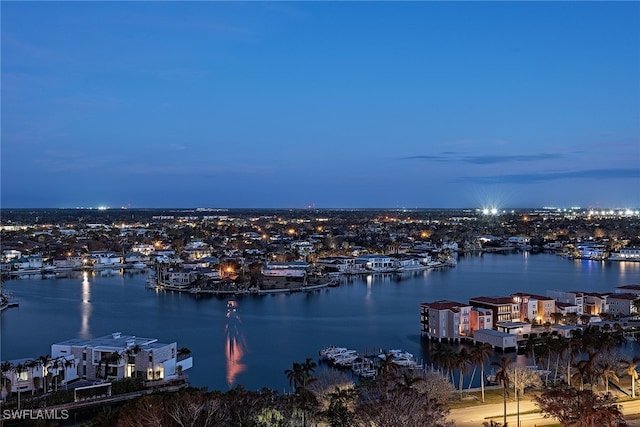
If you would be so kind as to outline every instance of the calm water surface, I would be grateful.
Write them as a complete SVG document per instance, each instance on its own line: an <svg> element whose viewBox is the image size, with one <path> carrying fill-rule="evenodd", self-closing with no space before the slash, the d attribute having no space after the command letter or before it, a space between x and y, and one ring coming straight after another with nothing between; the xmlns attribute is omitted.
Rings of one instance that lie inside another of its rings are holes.
<svg viewBox="0 0 640 427"><path fill-rule="evenodd" d="M610 263L570 260L550 254L525 254L491 255L460 257L456 268L416 273L405 277L386 275L344 279L340 287L287 295L245 296L237 298L237 312L227 313L227 299L155 291L144 288L146 273L106 272L65 278L9 280L3 285L20 303L20 307L6 310L1 315L1 356L3 360L48 354L52 343L76 337L91 338L117 331L137 336L158 338L162 342L178 341L178 347L188 347L194 356L194 367L188 371L191 385L225 390L239 383L252 390L266 387L282 390L289 389L284 370L308 357L317 358L320 348L331 344L353 348L361 351L383 348L402 348L429 362L429 344L419 338L419 303L443 299L465 302L476 295L497 296L521 291L545 295L548 289L612 292L617 285L640 284L640 263ZM625 350L637 353L637 345Z"/></svg>

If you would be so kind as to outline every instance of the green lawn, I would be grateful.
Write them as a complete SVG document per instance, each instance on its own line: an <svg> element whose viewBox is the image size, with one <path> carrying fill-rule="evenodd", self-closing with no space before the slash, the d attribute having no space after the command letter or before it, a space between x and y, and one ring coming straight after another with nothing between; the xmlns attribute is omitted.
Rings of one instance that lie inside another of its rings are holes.
<svg viewBox="0 0 640 427"><path fill-rule="evenodd" d="M481 392L463 393L463 400L456 400L450 403L450 407L453 409L461 408L485 404L503 403L503 389L491 389L489 390L485 390L485 403L482 402ZM528 393L528 394L520 400L529 400L533 394ZM508 401L513 401L513 392L507 397Z"/></svg>

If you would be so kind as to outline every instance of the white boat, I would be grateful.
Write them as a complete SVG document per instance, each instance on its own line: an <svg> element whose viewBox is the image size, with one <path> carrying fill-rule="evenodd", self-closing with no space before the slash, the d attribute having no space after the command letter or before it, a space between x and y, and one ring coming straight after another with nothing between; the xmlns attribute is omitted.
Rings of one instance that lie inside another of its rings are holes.
<svg viewBox="0 0 640 427"><path fill-rule="evenodd" d="M386 360L387 354L393 356L392 363L396 364L403 367L408 367L412 368L419 367L419 365L415 358L413 354L410 353L403 350L396 349L388 350L388 353L381 353L378 357L383 360Z"/></svg>
<svg viewBox="0 0 640 427"><path fill-rule="evenodd" d="M360 356L356 350L352 350L342 347L329 346L319 352L321 357L329 361L330 362L340 366L351 366Z"/></svg>
<svg viewBox="0 0 640 427"><path fill-rule="evenodd" d="M361 360L354 362L352 366L352 372L356 375L362 378L373 378L377 375L377 371L374 362L370 359L365 358Z"/></svg>
<svg viewBox="0 0 640 427"><path fill-rule="evenodd" d="M319 355L324 358L328 358L329 355L340 351L346 351L347 349L348 348L332 346L328 346L321 350L320 349Z"/></svg>
<svg viewBox="0 0 640 427"><path fill-rule="evenodd" d="M346 353L337 355L334 359L333 363L339 366L346 367L352 366L355 361L360 357L358 356L360 355L347 352Z"/></svg>
<svg viewBox="0 0 640 427"><path fill-rule="evenodd" d="M137 269L143 269L147 267L147 265L143 262L135 262L134 264L133 262L132 268Z"/></svg>

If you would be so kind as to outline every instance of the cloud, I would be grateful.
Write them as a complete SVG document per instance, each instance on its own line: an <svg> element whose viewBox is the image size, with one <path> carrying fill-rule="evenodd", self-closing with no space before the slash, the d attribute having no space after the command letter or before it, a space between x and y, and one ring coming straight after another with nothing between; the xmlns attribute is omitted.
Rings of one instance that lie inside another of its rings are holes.
<svg viewBox="0 0 640 427"><path fill-rule="evenodd" d="M470 155L453 152L443 152L433 155L420 155L404 157L403 160L424 160L438 162L465 163L481 165L509 163L516 162L534 162L565 158L565 155L558 153L517 154L509 155Z"/></svg>
<svg viewBox="0 0 640 427"><path fill-rule="evenodd" d="M498 183L507 184L526 184L565 180L566 179L595 179L599 180L628 179L633 178L640 179L640 168L630 169L594 169L560 172L548 172L519 174L466 177L461 177L454 179L454 182L467 182L472 181L483 184L494 184Z"/></svg>

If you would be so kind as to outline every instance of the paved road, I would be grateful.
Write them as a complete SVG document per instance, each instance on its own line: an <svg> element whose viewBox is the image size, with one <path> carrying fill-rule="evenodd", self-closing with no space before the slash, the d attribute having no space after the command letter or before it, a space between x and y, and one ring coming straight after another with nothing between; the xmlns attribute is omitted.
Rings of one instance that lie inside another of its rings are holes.
<svg viewBox="0 0 640 427"><path fill-rule="evenodd" d="M490 419L502 423L504 411L502 402L499 404L489 404L451 410L449 419L454 420L457 427L479 427L483 425L482 423ZM538 427L553 424L558 422L553 418L544 418L541 413L520 414L520 427ZM640 398L635 400L621 403L625 417L640 414ZM507 401L507 422L509 426L516 426L517 415L511 415L516 413L516 402ZM537 406L531 401L520 401L520 413L537 410ZM640 419L628 420L629 427L640 427Z"/></svg>

